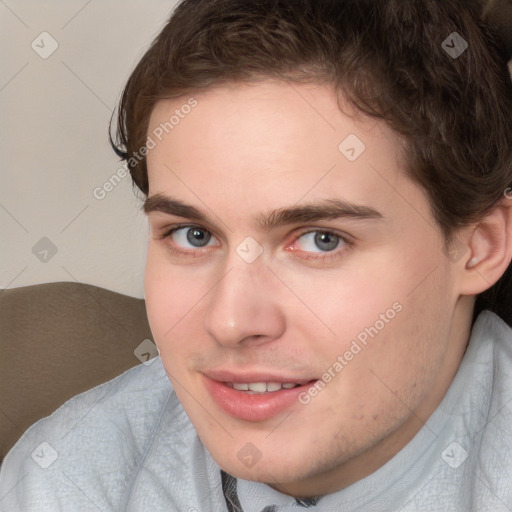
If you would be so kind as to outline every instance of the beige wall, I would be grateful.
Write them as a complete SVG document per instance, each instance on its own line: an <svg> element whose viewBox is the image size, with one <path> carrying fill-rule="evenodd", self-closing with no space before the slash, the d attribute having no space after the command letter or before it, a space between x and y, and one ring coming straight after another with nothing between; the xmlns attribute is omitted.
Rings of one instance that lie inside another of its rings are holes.
<svg viewBox="0 0 512 512"><path fill-rule="evenodd" d="M0 113L1 125L0 148L0 287L16 287L45 282L78 280L134 296L143 297L143 272L147 234L146 220L138 211L139 202L135 197L127 177L101 200L94 198L93 191L112 176L121 165L106 141L108 122L129 73L170 14L175 4L174 0L91 0L20 0L0 2ZM48 56L55 45L51 38L57 42L58 48Z"/></svg>

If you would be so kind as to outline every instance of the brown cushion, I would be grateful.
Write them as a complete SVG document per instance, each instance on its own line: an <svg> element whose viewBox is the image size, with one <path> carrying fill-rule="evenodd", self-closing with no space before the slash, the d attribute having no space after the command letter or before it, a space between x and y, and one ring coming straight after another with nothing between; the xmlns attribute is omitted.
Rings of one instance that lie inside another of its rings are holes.
<svg viewBox="0 0 512 512"><path fill-rule="evenodd" d="M0 461L28 427L39 419L50 414L69 398L115 377L140 362L133 351L143 340L152 338L146 315L144 300L130 297L98 287L79 283L64 282L36 285L0 291Z"/></svg>

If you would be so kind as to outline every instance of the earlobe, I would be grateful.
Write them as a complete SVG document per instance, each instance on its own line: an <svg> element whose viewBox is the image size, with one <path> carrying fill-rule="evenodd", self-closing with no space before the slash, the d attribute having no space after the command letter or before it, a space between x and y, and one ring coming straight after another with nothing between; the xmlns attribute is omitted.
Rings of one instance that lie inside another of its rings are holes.
<svg viewBox="0 0 512 512"><path fill-rule="evenodd" d="M464 269L462 269L461 283L461 295L476 295L486 290L495 284L507 269L512 259L512 205L510 200L501 200L493 210L474 225L467 242L469 250Z"/></svg>

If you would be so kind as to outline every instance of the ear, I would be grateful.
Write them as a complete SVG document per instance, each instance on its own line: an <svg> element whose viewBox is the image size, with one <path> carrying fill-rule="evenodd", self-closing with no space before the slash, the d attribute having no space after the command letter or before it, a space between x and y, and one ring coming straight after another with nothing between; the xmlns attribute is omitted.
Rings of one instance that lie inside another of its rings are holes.
<svg viewBox="0 0 512 512"><path fill-rule="evenodd" d="M476 295L488 289L498 281L512 261L512 194L505 193L504 198L498 202L494 209L479 221L464 230L468 250L460 262L459 291L461 295Z"/></svg>

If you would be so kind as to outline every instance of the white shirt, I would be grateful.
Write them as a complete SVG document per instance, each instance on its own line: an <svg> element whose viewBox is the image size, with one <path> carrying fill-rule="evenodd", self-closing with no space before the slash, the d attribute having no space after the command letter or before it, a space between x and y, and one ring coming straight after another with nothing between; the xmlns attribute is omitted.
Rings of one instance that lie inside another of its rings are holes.
<svg viewBox="0 0 512 512"><path fill-rule="evenodd" d="M217 512L228 511L222 485L220 469L202 444L172 388L159 357L151 365L139 365L107 383L72 398L50 416L39 421L29 428L7 455L0 471L0 512L80 511ZM299 504L294 498L281 494L264 484L240 480L224 475L234 492L234 500L243 512L282 511L296 512L306 508L314 512L392 512L512 512L512 330L498 317L486 310L475 322L468 348L455 378L442 402L413 440L376 472L345 489L320 498L316 504Z"/></svg>

